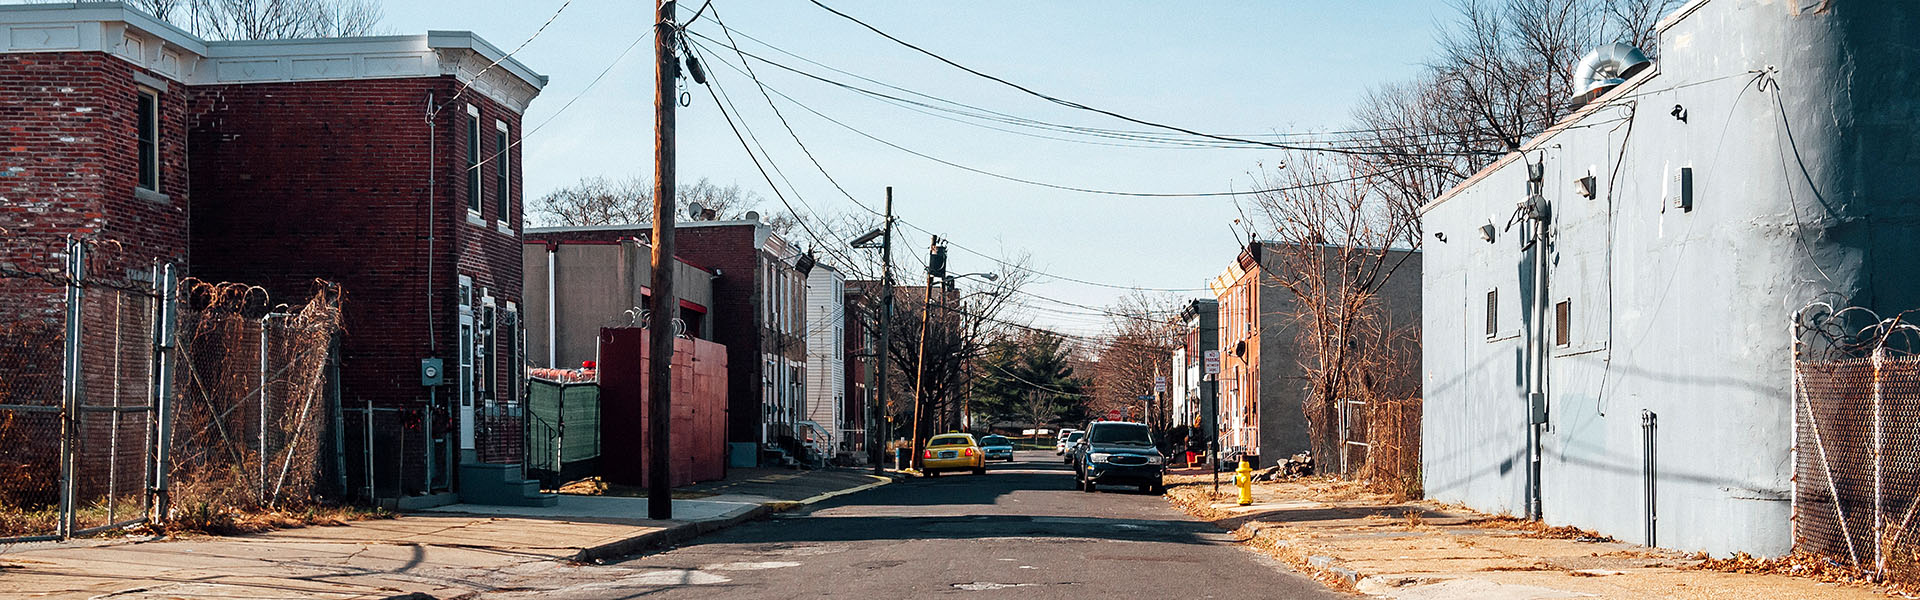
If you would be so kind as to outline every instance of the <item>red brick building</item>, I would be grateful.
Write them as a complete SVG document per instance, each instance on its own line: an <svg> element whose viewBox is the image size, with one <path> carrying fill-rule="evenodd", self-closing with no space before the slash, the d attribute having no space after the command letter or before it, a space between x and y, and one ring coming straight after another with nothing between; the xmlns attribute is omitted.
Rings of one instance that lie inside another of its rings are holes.
<svg viewBox="0 0 1920 600"><path fill-rule="evenodd" d="M519 438L491 453L475 424L520 394L521 115L546 80L470 33L211 43L121 4L0 7L0 185L0 226L19 241L0 245L1 253L74 234L115 240L138 257L183 265L187 277L262 285L277 302L303 297L317 277L339 283L346 292L344 334L339 352L341 400L353 422L373 414L374 479L379 497L415 496L454 488L454 466L476 460L512 459ZM423 384L422 359L442 359L446 376L439 385ZM349 479L366 479L360 461L348 460ZM0 306L40 307L8 298ZM21 259L0 253L0 263Z"/></svg>
<svg viewBox="0 0 1920 600"><path fill-rule="evenodd" d="M795 425L805 398L806 365L805 314L807 276L794 267L799 252L764 223L756 220L682 222L676 228L676 257L714 273L711 309L712 339L728 347L729 418L727 440L732 443L750 443L769 451L797 452ZM649 226L605 226L530 228L526 233L527 239L551 242L610 242L626 238L651 239Z"/></svg>

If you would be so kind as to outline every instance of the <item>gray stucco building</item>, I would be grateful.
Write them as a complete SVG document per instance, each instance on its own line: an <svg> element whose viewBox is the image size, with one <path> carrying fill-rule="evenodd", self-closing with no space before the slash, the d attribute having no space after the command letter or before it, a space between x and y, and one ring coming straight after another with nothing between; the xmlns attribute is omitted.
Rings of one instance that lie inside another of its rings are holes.
<svg viewBox="0 0 1920 600"><path fill-rule="evenodd" d="M1550 525L1572 525L1627 540L1696 551L1783 554L1791 549L1792 403L1790 317L1816 298L1891 314L1920 306L1920 228L1920 46L1915 45L1920 5L1898 1L1796 2L1693 0L1660 21L1658 60L1423 210L1426 243L1423 480L1429 497L1496 512L1537 513Z"/></svg>

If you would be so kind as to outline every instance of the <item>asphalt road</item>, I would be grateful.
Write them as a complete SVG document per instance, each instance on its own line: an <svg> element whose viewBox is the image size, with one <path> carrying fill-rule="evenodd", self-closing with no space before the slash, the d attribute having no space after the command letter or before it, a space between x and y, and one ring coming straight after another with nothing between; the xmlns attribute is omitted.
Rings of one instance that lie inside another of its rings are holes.
<svg viewBox="0 0 1920 600"><path fill-rule="evenodd" d="M1235 545L1229 534L1185 516L1157 497L1118 487L1092 494L1072 490L1072 473L1049 451L1020 452L1015 463L993 463L984 477L963 474L905 481L829 500L809 510L720 531L670 550L594 569L607 578L542 593L545 597L634 598L913 598L937 596L1039 599L1062 598L1344 598L1264 557Z"/></svg>

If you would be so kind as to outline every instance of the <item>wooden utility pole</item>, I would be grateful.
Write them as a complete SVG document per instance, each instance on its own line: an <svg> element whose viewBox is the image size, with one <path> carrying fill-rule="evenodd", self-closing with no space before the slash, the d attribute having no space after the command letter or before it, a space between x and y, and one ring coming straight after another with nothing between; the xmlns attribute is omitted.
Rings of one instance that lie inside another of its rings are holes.
<svg viewBox="0 0 1920 600"><path fill-rule="evenodd" d="M894 285L891 269L891 233L893 229L893 200L892 189L889 185L886 189L884 219L882 236L881 313L879 321L880 337L876 361L878 394L872 420L872 428L880 433L868 441L874 475L883 475L883 461L886 444L891 438L891 424L892 416L888 382L891 328L894 304Z"/></svg>
<svg viewBox="0 0 1920 600"><path fill-rule="evenodd" d="M928 333L932 308L932 293L935 283L933 256L938 253L940 239L937 235L932 237L929 255L930 260L926 278L925 296L922 313L922 322L919 333L916 365L912 438L913 464L917 470L922 466L923 440L922 422L925 401L924 391L926 340Z"/></svg>
<svg viewBox="0 0 1920 600"><path fill-rule="evenodd" d="M648 514L652 520L672 519L669 467L672 380L671 367L676 338L672 324L679 305L673 289L675 240L675 101L673 93L679 66L674 49L676 37L675 0L660 0L657 7L655 30L656 71L654 172L651 272L652 291L648 323L650 342L647 450Z"/></svg>

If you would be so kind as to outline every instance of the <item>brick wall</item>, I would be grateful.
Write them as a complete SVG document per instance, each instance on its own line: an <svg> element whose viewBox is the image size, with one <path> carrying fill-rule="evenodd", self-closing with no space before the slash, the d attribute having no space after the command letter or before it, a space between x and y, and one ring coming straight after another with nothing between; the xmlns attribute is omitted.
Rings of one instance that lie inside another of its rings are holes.
<svg viewBox="0 0 1920 600"><path fill-rule="evenodd" d="M195 274L203 279L241 281L264 286L277 302L295 302L310 292L313 278L336 281L346 290L341 355L344 403L416 410L428 402L428 390L419 385L418 360L432 356L446 357L450 372L456 355L456 274L468 275L501 303L521 301L519 147L509 151L511 200L502 232L495 223L502 213L493 205L494 178L491 165L484 166L482 213L469 219L466 181L467 103L481 108L482 159L494 155L494 119L507 122L513 140L521 133L518 115L471 91L435 115L432 129L426 119L429 95L444 103L460 86L450 77L422 78L205 86L194 88L192 110L192 186L198 191L192 228ZM450 432L454 412L442 409L424 423L395 419L375 422L414 430L381 433L405 440L403 453L410 458L426 455L426 431ZM425 478L423 460L408 459L400 478L406 492L417 492ZM511 371L508 355L492 355L503 382ZM450 385L439 390L440 406L450 407L456 390ZM505 389L496 381L486 389Z"/></svg>
<svg viewBox="0 0 1920 600"><path fill-rule="evenodd" d="M185 131L186 87L170 81L160 91L159 137L160 193L136 194L138 167L137 73L155 75L122 60L97 52L0 54L0 230L0 268L24 271L60 268L62 239L70 235L111 242L96 247L98 275L119 278L130 268L145 269L156 259L184 264L187 257L187 148ZM60 291L56 286L17 279L0 283L0 318L60 319Z"/></svg>

